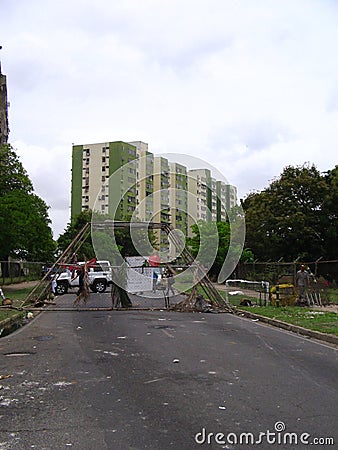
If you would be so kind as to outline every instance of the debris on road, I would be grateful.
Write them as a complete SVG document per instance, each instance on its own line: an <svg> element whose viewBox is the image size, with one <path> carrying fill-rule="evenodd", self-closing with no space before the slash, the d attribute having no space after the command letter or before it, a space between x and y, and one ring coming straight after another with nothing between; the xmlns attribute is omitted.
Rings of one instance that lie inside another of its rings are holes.
<svg viewBox="0 0 338 450"><path fill-rule="evenodd" d="M7 379L13 377L13 375L9 374L5 374L7 375L0 375L0 380Z"/></svg>

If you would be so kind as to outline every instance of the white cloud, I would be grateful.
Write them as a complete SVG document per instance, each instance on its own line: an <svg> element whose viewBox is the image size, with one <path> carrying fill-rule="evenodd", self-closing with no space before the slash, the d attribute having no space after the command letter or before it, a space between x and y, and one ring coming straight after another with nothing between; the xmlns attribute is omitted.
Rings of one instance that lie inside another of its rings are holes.
<svg viewBox="0 0 338 450"><path fill-rule="evenodd" d="M253 190L262 189L289 164L313 163L321 170L332 169L336 164L338 104L337 98L338 4L330 0L308 0L273 2L266 0L153 0L114 2L107 0L61 0L47 3L40 0L2 0L3 6L0 21L3 72L7 75L10 110L10 142L14 142L37 191L51 207L51 215L56 236L63 230L69 219L71 149L72 143L86 143L116 140L141 140L149 143L150 151L155 153L174 152L200 157L222 170L229 181L237 185L241 198Z"/></svg>

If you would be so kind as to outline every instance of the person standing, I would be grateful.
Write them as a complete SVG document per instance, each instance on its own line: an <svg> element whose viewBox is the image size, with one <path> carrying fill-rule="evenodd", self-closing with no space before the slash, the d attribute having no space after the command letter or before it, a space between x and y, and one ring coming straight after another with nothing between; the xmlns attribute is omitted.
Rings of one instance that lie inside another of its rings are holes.
<svg viewBox="0 0 338 450"><path fill-rule="evenodd" d="M296 278L296 286L298 289L298 300L299 304L303 304L307 302L306 298L305 297L306 293L306 289L308 288L310 281L309 273L305 270L305 266L301 264L301 267L299 271L297 271Z"/></svg>
<svg viewBox="0 0 338 450"><path fill-rule="evenodd" d="M79 266L81 267L77 270L76 275L72 280L74 280L77 276L79 279L79 289L78 289L76 298L74 302L74 305L79 304L82 297L84 301L85 304L88 296L88 292L86 284L86 270L85 266Z"/></svg>
<svg viewBox="0 0 338 450"><path fill-rule="evenodd" d="M158 280L158 274L154 268L153 271L153 292L156 293L157 284Z"/></svg>
<svg viewBox="0 0 338 450"><path fill-rule="evenodd" d="M173 284L175 283L175 280L172 272L169 268L167 271L167 287L165 295L168 297L170 296L170 290L173 296L175 295L175 292L173 288Z"/></svg>

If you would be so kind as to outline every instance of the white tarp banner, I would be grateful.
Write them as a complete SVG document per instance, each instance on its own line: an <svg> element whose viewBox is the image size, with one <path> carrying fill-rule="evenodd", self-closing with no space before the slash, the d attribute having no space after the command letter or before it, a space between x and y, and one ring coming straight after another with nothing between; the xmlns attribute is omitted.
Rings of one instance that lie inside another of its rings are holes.
<svg viewBox="0 0 338 450"><path fill-rule="evenodd" d="M130 267L142 267L145 262L146 260L147 259L141 256L134 256L132 257L126 257L125 259L127 263Z"/></svg>
<svg viewBox="0 0 338 450"><path fill-rule="evenodd" d="M136 268L128 267L127 270L127 291L131 293L144 292L148 291L152 291L153 287L153 268L145 267L147 268Z"/></svg>

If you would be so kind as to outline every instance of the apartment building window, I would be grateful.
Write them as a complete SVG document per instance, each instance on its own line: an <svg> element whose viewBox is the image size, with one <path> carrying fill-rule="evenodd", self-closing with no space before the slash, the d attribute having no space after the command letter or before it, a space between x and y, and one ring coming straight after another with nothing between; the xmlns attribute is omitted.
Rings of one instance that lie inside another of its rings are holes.
<svg viewBox="0 0 338 450"><path fill-rule="evenodd" d="M83 149L83 151L86 155L88 158L90 155L90 149Z"/></svg>

